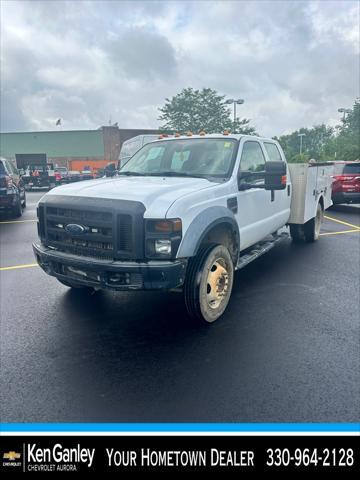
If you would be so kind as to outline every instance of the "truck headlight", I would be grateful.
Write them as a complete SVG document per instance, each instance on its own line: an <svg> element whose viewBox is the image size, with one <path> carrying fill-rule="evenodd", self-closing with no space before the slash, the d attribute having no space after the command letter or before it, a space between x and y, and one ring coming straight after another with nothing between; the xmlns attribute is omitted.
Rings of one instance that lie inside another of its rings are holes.
<svg viewBox="0 0 360 480"><path fill-rule="evenodd" d="M171 255L171 240L161 239L157 239L159 240L155 240L155 252L158 254Z"/></svg>
<svg viewBox="0 0 360 480"><path fill-rule="evenodd" d="M155 220L148 220L147 225L147 230L150 232L162 233L166 234L179 233L181 234L182 228L182 224L181 219L175 218L177 219Z"/></svg>
<svg viewBox="0 0 360 480"><path fill-rule="evenodd" d="M178 218L173 219L147 219L145 222L145 253L147 258L162 259L171 259L175 258L182 238L182 221Z"/></svg>

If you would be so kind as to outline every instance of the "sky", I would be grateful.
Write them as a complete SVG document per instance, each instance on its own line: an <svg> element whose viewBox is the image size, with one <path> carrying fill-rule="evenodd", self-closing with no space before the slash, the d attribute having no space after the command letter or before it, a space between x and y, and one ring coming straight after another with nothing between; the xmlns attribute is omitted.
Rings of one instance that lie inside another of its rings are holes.
<svg viewBox="0 0 360 480"><path fill-rule="evenodd" d="M350 0L334 1L170 1L33 1L1 0L1 79L0 131L15 131L91 129L117 122L120 128L157 128L161 125L158 108L164 105L165 98L170 98L186 87L215 89L227 98L243 98L246 102L238 107L239 118L249 118L259 134L269 136L285 134L300 128L323 123L334 125L339 121L338 107L351 107L359 93L359 2ZM59 117L62 124L59 128L55 124Z"/></svg>

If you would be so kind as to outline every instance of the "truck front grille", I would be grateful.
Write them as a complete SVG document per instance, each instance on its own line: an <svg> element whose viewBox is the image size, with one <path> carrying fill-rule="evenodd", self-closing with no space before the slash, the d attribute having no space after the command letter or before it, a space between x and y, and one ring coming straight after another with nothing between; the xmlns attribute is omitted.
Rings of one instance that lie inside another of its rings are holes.
<svg viewBox="0 0 360 480"><path fill-rule="evenodd" d="M118 250L125 252L131 251L133 242L132 233L132 219L131 215L125 214L119 214L118 217Z"/></svg>
<svg viewBox="0 0 360 480"><path fill-rule="evenodd" d="M56 207L47 207L45 227L46 235L46 243L60 251L77 255L109 259L114 258L113 218L112 212L93 211ZM76 235L66 232L66 226L70 224L78 224L85 227L85 232L80 235Z"/></svg>
<svg viewBox="0 0 360 480"><path fill-rule="evenodd" d="M110 260L144 260L144 216L145 208L143 203L118 199L114 200L101 198L54 195L49 195L38 205L38 232L43 244L58 251L79 256ZM69 224L75 224L75 227L70 227ZM82 232L79 226L84 227Z"/></svg>

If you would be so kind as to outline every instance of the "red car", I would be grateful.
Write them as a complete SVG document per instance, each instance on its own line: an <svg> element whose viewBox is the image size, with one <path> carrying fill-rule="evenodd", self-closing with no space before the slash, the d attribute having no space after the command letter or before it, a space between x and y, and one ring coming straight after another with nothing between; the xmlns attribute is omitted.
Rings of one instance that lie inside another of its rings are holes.
<svg viewBox="0 0 360 480"><path fill-rule="evenodd" d="M349 203L360 203L360 161L349 162L335 162L334 169L334 181L332 187L332 200L334 204Z"/></svg>

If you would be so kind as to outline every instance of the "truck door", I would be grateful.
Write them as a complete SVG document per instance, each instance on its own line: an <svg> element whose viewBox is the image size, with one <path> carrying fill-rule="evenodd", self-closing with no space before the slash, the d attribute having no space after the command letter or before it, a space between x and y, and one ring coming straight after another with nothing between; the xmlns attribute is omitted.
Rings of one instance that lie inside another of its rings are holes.
<svg viewBox="0 0 360 480"><path fill-rule="evenodd" d="M264 183L264 176L266 157L263 147L259 141L244 139L240 148L241 152L239 168L239 173L243 174L245 171L245 176L241 175L239 182L240 190L237 195L238 201L238 211L236 215L239 227L240 235L240 242L241 250L247 248L261 240L281 227L285 224L289 216L290 208L290 198L284 202L283 200L287 194L287 190L274 192L266 191L262 188L256 188L256 184L260 185ZM241 190L241 183L254 187ZM284 192L284 195L278 195Z"/></svg>
<svg viewBox="0 0 360 480"><path fill-rule="evenodd" d="M287 167L287 184L286 189L275 191L271 195L271 192L268 192L271 199L271 214L275 224L282 226L288 222L290 216L291 194L291 179L288 166ZM276 143L270 142L263 140L263 145L267 161L281 161L285 162L285 156L280 151Z"/></svg>

